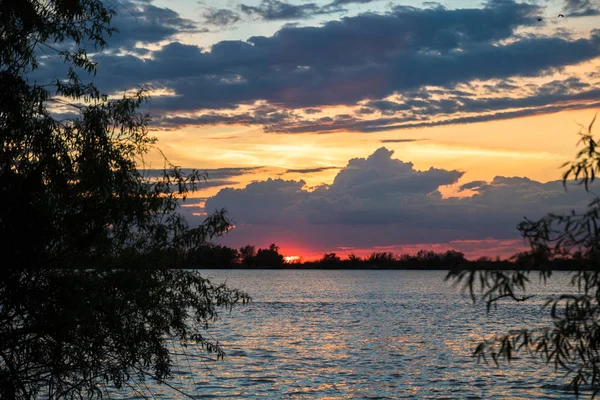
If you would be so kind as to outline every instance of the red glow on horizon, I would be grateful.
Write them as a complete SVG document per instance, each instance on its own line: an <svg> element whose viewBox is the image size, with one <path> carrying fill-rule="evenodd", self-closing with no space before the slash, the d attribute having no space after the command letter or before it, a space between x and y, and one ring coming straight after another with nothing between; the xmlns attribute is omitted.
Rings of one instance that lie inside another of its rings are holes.
<svg viewBox="0 0 600 400"><path fill-rule="evenodd" d="M474 260L483 256L494 258L508 259L515 254L529 249L522 239L497 240L493 239L486 239L482 240L458 240L446 243L427 243L410 245L376 246L370 248L348 247L340 247L322 250L301 248L291 245L284 245L280 246L280 253L284 255L284 259L286 263L302 261L316 261L322 258L324 254L330 253L334 253L343 260L352 254L362 258L367 257L374 252L390 252L396 255L407 254L416 255L419 250L433 251L437 253L443 253L449 250L454 250L464 253L467 259Z"/></svg>

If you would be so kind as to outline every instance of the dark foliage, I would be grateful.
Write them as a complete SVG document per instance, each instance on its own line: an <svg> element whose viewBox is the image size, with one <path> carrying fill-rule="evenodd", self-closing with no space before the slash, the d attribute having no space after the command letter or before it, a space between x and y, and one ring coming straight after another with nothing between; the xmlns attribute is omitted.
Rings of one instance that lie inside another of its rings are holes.
<svg viewBox="0 0 600 400"><path fill-rule="evenodd" d="M255 246L247 245L243 247L239 250L240 256L240 260L242 265L247 267L251 267L254 265L254 261L256 254Z"/></svg>
<svg viewBox="0 0 600 400"><path fill-rule="evenodd" d="M139 111L145 99L144 89L112 102L92 85L83 83L78 74L95 74L96 64L88 57L86 48L101 51L113 30L109 24L114 12L99 0L23 1L0 0L0 194L0 250L5 258L0 275L0 399L101 397L104 385L124 386L133 378L151 378L166 384L174 362L173 341L194 351L215 353L218 359L224 355L218 343L202 334L207 325L217 319L219 310L248 300L247 295L220 285L215 285L194 272L167 269L183 266L182 261L207 241L227 231L230 225L223 210L211 216L200 227L191 228L176 211L180 200L204 178L198 171L185 175L175 166L156 179L144 176L143 156L155 148L155 139L147 134L148 115ZM36 57L40 52L64 59L69 75L53 82L29 82L28 73L40 66ZM54 112L58 106L75 109L79 117L67 120L56 119Z"/></svg>
<svg viewBox="0 0 600 400"><path fill-rule="evenodd" d="M194 267L195 266L219 266L222 268L230 268L239 265L240 257L240 253L235 249L225 246L208 243L207 244L201 245L188 252L186 259L186 266Z"/></svg>
<svg viewBox="0 0 600 400"><path fill-rule="evenodd" d="M544 264L538 263L531 253L522 253L514 255L511 259L497 259L493 260L487 257L481 257L475 260L468 260L463 253L453 250L439 253L429 250L420 250L416 255L404 254L399 255L391 252L373 252L367 256L362 258L352 253L344 260L335 253L325 253L321 259L314 261L306 261L296 260L292 262L284 262L285 258L279 251L278 246L272 244L269 249L261 249L257 252L255 246L247 245L238 250L222 245L207 244L188 253L188 265L194 268L225 269L231 268L236 269L385 269L414 270L451 270L455 271L464 270L519 270L525 268L534 270L547 269L566 271L577 271L590 268L590 264L583 260L580 253L576 253L571 257L555 257Z"/></svg>
<svg viewBox="0 0 600 400"><path fill-rule="evenodd" d="M324 265L325 266L339 266L341 263L341 258L334 253L326 253L319 261L319 263Z"/></svg>
<svg viewBox="0 0 600 400"><path fill-rule="evenodd" d="M284 262L284 256L279 253L279 247L272 243L268 249L259 249L256 254L254 258L253 265L258 266L262 268L279 268L283 266Z"/></svg>
<svg viewBox="0 0 600 400"><path fill-rule="evenodd" d="M588 206L587 210L580 212L573 211L567 215L549 214L537 221L527 219L517 227L532 249L515 257L519 269L512 271L477 271L457 270L450 273L448 278L464 287L475 301L484 301L489 309L501 299L509 299L519 302L528 301L527 288L534 272L544 281L552 277L552 271L559 269L571 270L571 288L564 294L557 294L547 301L545 307L549 312L550 318L546 327L535 329L523 328L480 344L474 353L482 360L491 360L497 364L502 360L509 361L519 352L537 355L557 369L565 372L574 391L577 395L582 387L591 390L594 398L600 390L600 198L595 198ZM570 178L589 191L600 170L600 154L597 143L591 132L594 121L587 127L582 127L579 144L583 147L577 154L574 161L563 166L567 168L563 177L566 189Z"/></svg>

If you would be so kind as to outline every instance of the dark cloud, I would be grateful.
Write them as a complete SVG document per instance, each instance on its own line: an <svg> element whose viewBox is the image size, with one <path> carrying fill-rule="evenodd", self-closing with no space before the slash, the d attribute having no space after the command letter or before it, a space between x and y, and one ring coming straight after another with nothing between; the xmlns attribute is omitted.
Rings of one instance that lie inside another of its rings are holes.
<svg viewBox="0 0 600 400"><path fill-rule="evenodd" d="M224 179L236 176L246 175L249 174L254 173L263 168L265 168L261 166L257 167L241 167L233 168L235 167L212 169L201 170L207 173L208 179Z"/></svg>
<svg viewBox="0 0 600 400"><path fill-rule="evenodd" d="M354 116L344 115L309 120L292 112L278 113L271 110L273 116L259 114L255 117L248 113L239 115L235 114L208 115L188 120L190 124L206 124L216 122L227 124L262 125L266 131L285 133L303 133L307 132L322 133L342 131L374 132L398 129L455 124L481 122L563 111L569 109L593 108L597 106L600 95L600 89L582 90L590 87L589 83L581 82L577 77L553 81L541 85L533 85L529 87L529 96L521 97L510 96L502 97L482 97L473 99L460 91L448 91L461 96L454 96L450 99L434 100L419 97L419 93L410 94L407 100L401 103L388 101L369 102L370 106L383 109L369 108L368 114L373 114L377 109L384 117L372 119L362 119L363 109L359 109ZM455 117L457 112L475 114L462 117ZM170 120L164 120L164 126L168 125ZM400 115L393 118L393 114Z"/></svg>
<svg viewBox="0 0 600 400"><path fill-rule="evenodd" d="M422 141L426 140L428 139L384 139L379 141L381 142L379 143L406 143Z"/></svg>
<svg viewBox="0 0 600 400"><path fill-rule="evenodd" d="M574 17L595 16L600 15L600 2L597 0L564 0L564 12L565 16L570 17Z"/></svg>
<svg viewBox="0 0 600 400"><path fill-rule="evenodd" d="M165 116L153 122L157 125L165 127L173 126L196 125L200 126L205 125L262 125L266 130L270 130L270 127L274 127L282 125L286 125L296 119L295 113L287 111L278 111L266 113L261 113L255 111L238 114L234 113L227 114L219 113L204 114L196 117Z"/></svg>
<svg viewBox="0 0 600 400"><path fill-rule="evenodd" d="M459 191L472 190L481 190L487 186L487 182L485 181L471 181L471 182L464 184L459 187Z"/></svg>
<svg viewBox="0 0 600 400"><path fill-rule="evenodd" d="M298 20L307 19L316 16L343 12L347 10L343 7L352 4L367 4L376 0L336 0L321 6L314 2L301 4L291 4L286 1L276 0L262 0L258 6L251 6L243 4L240 7L241 11L248 15L256 16L263 20L269 21L280 20Z"/></svg>
<svg viewBox="0 0 600 400"><path fill-rule="evenodd" d="M118 14L111 20L111 26L119 30L112 35L108 41L110 49L118 49L124 47L128 48L132 47L139 42L146 44L159 42L165 40L170 39L175 35L181 33L190 33L202 31L194 21L183 18L176 12L168 8L163 8L141 1L120 1L115 7Z"/></svg>
<svg viewBox="0 0 600 400"><path fill-rule="evenodd" d="M230 186L239 184L241 182L230 180L222 180L212 179L208 179L205 181L199 182L196 186L196 190L200 191L200 190L217 187Z"/></svg>
<svg viewBox="0 0 600 400"><path fill-rule="evenodd" d="M246 41L226 41L215 44L210 52L203 52L197 47L171 44L153 53L153 59L144 61L131 58L98 57L98 61L107 68L108 87L142 80L148 82L164 81L193 107L199 92L217 104L227 99L232 103L241 103L262 98L273 103L291 106L327 104L352 104L365 98L379 98L397 91L428 84L443 84L470 79L504 76L536 74L546 68L577 62L589 56L594 47L588 39L573 43L555 41L551 38L521 41L503 46L484 46L495 41L509 38L517 27L529 24L533 6L505 2L505 6L480 9L436 10L397 10L387 15L365 14L329 22L320 27L284 27L271 37L253 37ZM489 73L481 72L483 60L490 53L508 69L505 73L496 65ZM560 48L570 45L570 51L561 53ZM123 79L114 83L115 73ZM538 55L543 52L543 61ZM451 52L460 48L462 52Z"/></svg>
<svg viewBox="0 0 600 400"><path fill-rule="evenodd" d="M250 6L242 4L240 7L241 11L249 15L257 16L264 20L292 20L305 19L317 15L330 13L334 11L329 11L325 8L320 6L315 3L307 3L299 5L291 4L284 1L276 0L262 0L259 6Z"/></svg>
<svg viewBox="0 0 600 400"><path fill-rule="evenodd" d="M433 121L410 123L395 125L374 125L362 128L362 132L377 132L393 130L408 129L427 127L473 123L511 119L529 116L547 114L561 112L568 110L573 110L591 108L596 108L600 107L600 100L588 103L579 103L559 105L555 105L544 107L528 109L524 109L515 111L498 112L487 114L477 115L466 117L458 117L440 121Z"/></svg>
<svg viewBox="0 0 600 400"><path fill-rule="evenodd" d="M242 136L226 136L222 137L209 137L205 139L216 140L227 140L240 138Z"/></svg>
<svg viewBox="0 0 600 400"><path fill-rule="evenodd" d="M426 1L422 2L423 6L427 8L438 8L445 9L445 6L442 4L438 2L432 1Z"/></svg>
<svg viewBox="0 0 600 400"><path fill-rule="evenodd" d="M204 22L211 25L222 26L227 26L232 25L241 20L240 15L234 11L229 9L207 9L203 14Z"/></svg>
<svg viewBox="0 0 600 400"><path fill-rule="evenodd" d="M376 110L371 108L361 107L356 113L360 115L367 115L375 113Z"/></svg>
<svg viewBox="0 0 600 400"><path fill-rule="evenodd" d="M412 108L410 104L404 103L399 103L391 101L383 100L379 100L377 101L369 101L364 105L368 108L375 109L381 112L382 114L387 115L394 114L399 111L406 111Z"/></svg>
<svg viewBox="0 0 600 400"><path fill-rule="evenodd" d="M284 172L285 173L297 173L301 174L310 173L322 172L327 170L340 169L340 167L332 166L328 166L326 167L316 167L312 168L296 169L289 169Z"/></svg>
<svg viewBox="0 0 600 400"><path fill-rule="evenodd" d="M335 0L328 4L329 7L335 7L344 6L352 4L364 4L371 3L376 1L378 0Z"/></svg>
<svg viewBox="0 0 600 400"><path fill-rule="evenodd" d="M277 220L283 221L288 217L287 206L297 201L301 201L307 197L307 193L302 189L305 185L305 181L287 181L279 179L268 179L267 181L255 182L249 184L243 189L238 189L226 188L219 191L217 202L213 196L207 200L205 209L210 210L221 208L236 209L235 215L231 214L236 222L253 223L253 224L270 223Z"/></svg>
<svg viewBox="0 0 600 400"><path fill-rule="evenodd" d="M261 165L257 167L234 167L211 169L196 168L195 170L206 174L207 182L215 181L224 181L231 177L235 177L254 173L263 168ZM158 177L163 175L163 169L147 169L142 171L144 176L153 177ZM185 175L191 174L193 170L188 168L184 168L180 171ZM211 186L222 186L219 184L215 184Z"/></svg>
<svg viewBox="0 0 600 400"><path fill-rule="evenodd" d="M148 54L148 58L132 55L100 54L93 56L100 66L95 81L102 90L110 93L143 84L174 92L176 96L157 96L152 99L152 111L157 117L155 124L166 128L184 125L259 125L269 132L291 133L308 132L320 133L346 131L370 132L401 128L493 120L553 111L563 102L572 108L583 106L570 103L595 100L596 92L581 81L559 82L538 87L536 91L517 95L510 93L503 97L479 95L457 87L475 80L498 80L498 85L487 90L518 91L517 78L538 76L557 72L566 66L584 62L600 56L600 31L592 31L588 37L573 39L563 36L515 36L516 29L536 23L534 16L541 10L536 6L504 0L488 2L483 8L461 9L397 7L385 14L367 13L328 22L320 26L285 26L270 37L256 36L244 41L224 41L214 44L210 50L174 42ZM163 30L156 29L143 40L160 40L194 27L172 11L151 6L146 23L161 25ZM320 118L311 117L312 112L331 105L343 105L358 108L354 114ZM49 57L31 77L63 76L56 71L64 70L64 62ZM129 42L141 41L139 32L130 32ZM135 2L139 10L150 5ZM249 106L252 111L239 111L241 106ZM439 87L428 93L424 88ZM258 102L264 105L251 107Z"/></svg>
<svg viewBox="0 0 600 400"><path fill-rule="evenodd" d="M367 158L352 159L338 174L332 184L322 186L311 192L307 191L303 181L269 180L250 184L245 189L223 189L205 202L207 210L226 206L239 227L230 234L231 244L240 245L259 237L271 237L283 242L300 244L309 242L318 248L332 249L340 245L369 247L421 243L438 243L456 240L506 240L520 237L515 227L524 217L537 218L548 212L564 212L586 206L591 199L590 195L575 187L565 192L560 181L541 183L526 178L510 177L496 177L490 182L476 181L463 184L461 189L474 191L474 196L462 198L442 198L438 190L440 186L454 183L462 176L462 172L431 168L425 171L414 170L413 165L393 158L391 151L381 148Z"/></svg>
<svg viewBox="0 0 600 400"><path fill-rule="evenodd" d="M428 194L437 190L440 186L455 183L464 173L457 171L447 171L432 168L426 171L415 171L412 163L404 163L391 157L394 152L383 147L376 151L366 159L358 158L350 160L347 166L341 170L335 178L329 190L333 192L362 196L381 195L387 192L400 191L404 193L417 193Z"/></svg>
<svg viewBox="0 0 600 400"><path fill-rule="evenodd" d="M320 109L316 108L306 108L305 110L304 108L304 113L307 114L313 114L320 113L321 111Z"/></svg>

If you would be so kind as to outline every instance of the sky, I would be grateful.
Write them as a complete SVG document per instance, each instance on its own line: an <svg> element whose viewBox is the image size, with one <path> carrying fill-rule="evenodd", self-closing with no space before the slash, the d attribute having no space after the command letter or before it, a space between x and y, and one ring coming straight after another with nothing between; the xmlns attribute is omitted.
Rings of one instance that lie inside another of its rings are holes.
<svg viewBox="0 0 600 400"><path fill-rule="evenodd" d="M152 116L151 129L163 153L177 166L207 171L209 180L183 204L182 212L194 225L215 210L225 207L236 226L220 242L237 248L250 243L263 248L275 241L283 253L314 260L326 252L366 254L372 251L414 253L422 248L440 251L455 249L473 258L485 255L506 257L527 247L515 226L524 219L585 207L592 197L575 187L565 193L560 166L576 154L577 132L591 121L600 103L600 14L600 3L595 0L511 0L422 2L362 0L291 1L269 0L226 1L106 0L118 13L112 24L118 29L103 52L92 55L99 68L94 80L105 93L119 95L143 85L151 89L152 100L145 106ZM45 57L36 79L65 71L59 59ZM162 168L161 154L153 151L146 159L149 168Z"/></svg>

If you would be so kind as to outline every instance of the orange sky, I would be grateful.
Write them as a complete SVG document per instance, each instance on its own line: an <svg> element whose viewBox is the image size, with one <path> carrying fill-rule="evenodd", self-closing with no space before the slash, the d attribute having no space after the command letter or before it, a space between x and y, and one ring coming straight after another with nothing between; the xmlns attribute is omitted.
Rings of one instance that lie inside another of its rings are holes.
<svg viewBox="0 0 600 400"><path fill-rule="evenodd" d="M309 9L293 2L247 0L222 3L212 0L198 3L158 0L151 6L134 0L116 16L116 46L94 58L99 62L98 85L114 96L141 84L153 87L149 110L160 149L174 165L203 170L246 168L243 173L215 176L188 201L183 211L194 217L203 216L205 202L231 204L237 232L265 223L263 231L276 236L258 238L253 230L245 240L263 246L275 241L286 254L312 258L324 251L363 253L381 248L410 252L420 246L437 249L456 248L475 257L483 254L504 255L521 248L517 238L491 229L473 238L466 226L456 226L456 237L445 233L430 241L423 230L420 243L407 237L403 242L361 244L361 224L366 224L362 236L369 238L375 228L360 219L377 212L397 213L396 232L405 223L403 209L385 201L396 201L410 211L422 202L442 214L463 211L465 220L472 218L469 201L455 202L452 197L472 198L476 206L496 214L504 210L494 200L493 189L520 215L518 200L527 203L532 197L559 199L554 187L537 184L561 179L560 165L575 156L578 124L589 124L599 103L596 89L600 83L600 36L596 30L600 13L587 2L555 0L543 2L457 0L435 5L410 2L344 1L341 8L331 7L328 0L316 0ZM377 172L368 179L386 176L391 187L377 186L379 192L359 193L356 182L333 184L353 159L364 159L356 164ZM348 219L336 222L355 235L317 241L320 219L343 217ZM491 182L496 177L527 177L536 182L499 180L487 190L473 181ZM262 220L262 200L279 211L278 219ZM153 151L145 160L151 168L163 168L161 154ZM308 230L295 236L288 232L296 226L299 211ZM311 217L311 201L332 209L319 211ZM318 188L336 193L311 195ZM383 152L369 161L382 146L394 153ZM539 207L558 207L560 200ZM304 181L301 189L290 181ZM476 189L459 190L466 183ZM421 194L419 187L433 191Z"/></svg>
<svg viewBox="0 0 600 400"><path fill-rule="evenodd" d="M523 176L543 182L562 178L560 166L574 156L578 138L579 124L588 124L595 115L595 109L589 109L507 120L376 133L297 134L293 135L265 133L260 130L243 127L229 128L187 128L177 131L155 132L159 139L159 145L171 162L184 167L206 168L237 167L265 167L254 174L240 177L239 184L229 186L242 187L251 181L277 177L287 169L322 167L344 167L350 158L365 157L378 148L384 146L396 151L395 156L403 161L413 162L416 169L424 170L433 167L466 171L459 183L475 180L490 180L496 176ZM331 182L337 173L337 168L310 174L285 174L285 179L304 179L308 187ZM402 143L381 143L383 139L418 139L422 141ZM199 191L202 196L211 196L220 191L219 187ZM160 155L148 161L161 166Z"/></svg>

